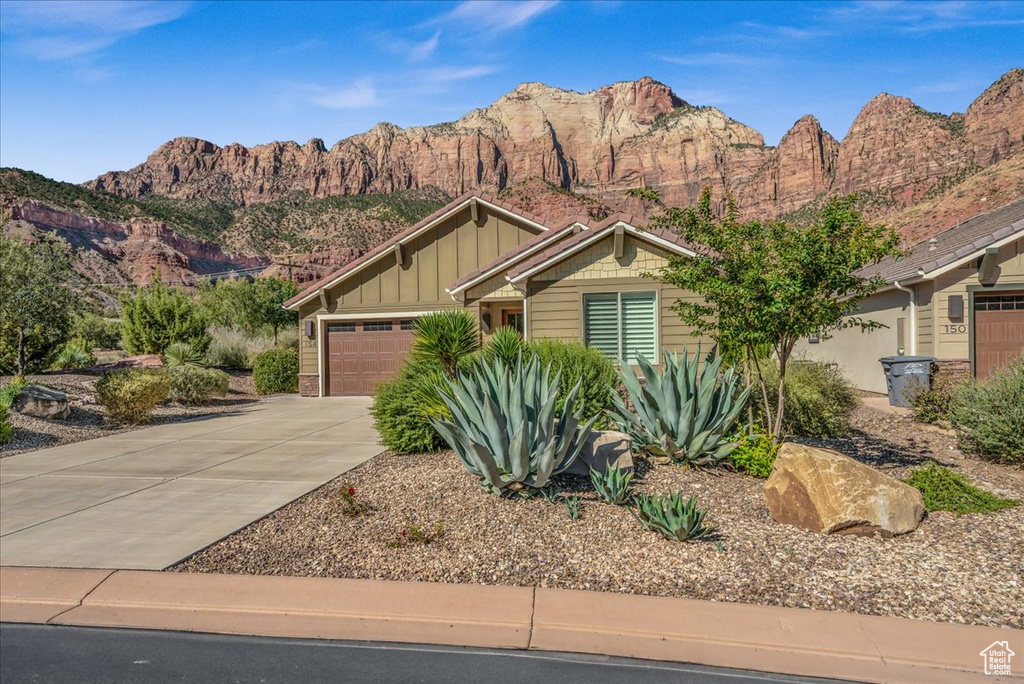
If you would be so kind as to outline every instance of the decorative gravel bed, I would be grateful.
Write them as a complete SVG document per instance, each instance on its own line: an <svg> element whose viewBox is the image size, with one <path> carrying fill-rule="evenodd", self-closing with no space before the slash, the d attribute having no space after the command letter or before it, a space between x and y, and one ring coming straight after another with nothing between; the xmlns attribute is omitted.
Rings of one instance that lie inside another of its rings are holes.
<svg viewBox="0 0 1024 684"><path fill-rule="evenodd" d="M47 386L63 392L68 396L71 412L67 420L46 420L20 414L13 410L8 414L13 430L12 440L0 446L0 458L57 446L135 430L154 425L176 422L207 415L232 411L258 402L250 372L230 372L229 395L202 406L183 406L175 404L167 404L156 407L148 424L136 426L114 426L105 424L101 407L95 403L95 386L98 376L78 373L63 373L27 376L29 382ZM6 384L11 378L5 376L0 384Z"/></svg>
<svg viewBox="0 0 1024 684"><path fill-rule="evenodd" d="M437 455L383 455L176 566L173 571L318 576L558 587L821 609L1020 628L1024 625L1024 506L985 515L930 514L914 533L887 540L849 536L820 536L776 523L770 518L761 493L762 481L734 472L705 472L638 462L638 491L656 493L678 490L697 495L717 530L713 538L687 543L670 542L641 528L627 509L598 503L585 477L561 477L560 484L584 498L582 519L570 521L563 506L540 500L502 500L485 494L451 452ZM949 434L921 428L904 418L861 406L854 416L854 431L849 438L828 443L898 476L927 457L963 470L984 487L1002 496L1024 498L1024 473L962 457ZM427 545L394 544L416 524L430 531L440 522L444 534ZM370 510L361 517L345 516L339 496L351 486Z"/></svg>

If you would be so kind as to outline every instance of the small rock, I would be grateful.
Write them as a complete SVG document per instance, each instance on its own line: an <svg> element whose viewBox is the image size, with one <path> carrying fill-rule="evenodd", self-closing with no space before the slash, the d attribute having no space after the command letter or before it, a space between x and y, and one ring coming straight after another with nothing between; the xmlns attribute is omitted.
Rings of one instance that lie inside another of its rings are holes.
<svg viewBox="0 0 1024 684"><path fill-rule="evenodd" d="M45 419L66 419L70 413L70 409L66 395L56 390L36 385L27 385L15 399L12 405L15 410L22 414Z"/></svg>

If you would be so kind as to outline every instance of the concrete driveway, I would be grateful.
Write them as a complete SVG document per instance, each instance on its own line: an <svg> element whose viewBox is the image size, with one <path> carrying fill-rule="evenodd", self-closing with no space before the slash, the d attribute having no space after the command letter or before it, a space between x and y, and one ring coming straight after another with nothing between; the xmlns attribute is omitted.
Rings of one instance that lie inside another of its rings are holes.
<svg viewBox="0 0 1024 684"><path fill-rule="evenodd" d="M307 493L383 451L368 412L370 399L359 397L308 399L282 396L237 412L150 428L0 459L0 565L56 567L163 569Z"/></svg>

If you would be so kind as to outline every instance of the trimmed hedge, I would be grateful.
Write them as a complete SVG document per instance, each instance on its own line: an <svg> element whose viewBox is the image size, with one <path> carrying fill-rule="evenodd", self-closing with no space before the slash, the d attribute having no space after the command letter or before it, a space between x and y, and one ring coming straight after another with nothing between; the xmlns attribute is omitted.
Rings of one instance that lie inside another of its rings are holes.
<svg viewBox="0 0 1024 684"><path fill-rule="evenodd" d="M260 353L256 358L253 364L253 381L258 394L263 395L282 393L298 393L299 353L293 349L274 348Z"/></svg>
<svg viewBox="0 0 1024 684"><path fill-rule="evenodd" d="M96 397L108 419L114 423L135 424L148 421L153 409L168 398L172 381L166 371L153 369L128 369L105 374L96 384Z"/></svg>
<svg viewBox="0 0 1024 684"><path fill-rule="evenodd" d="M230 376L225 372L220 370L187 365L170 367L167 372L171 380L169 398L178 403L188 405L195 405L207 403L213 396L222 397L228 393Z"/></svg>

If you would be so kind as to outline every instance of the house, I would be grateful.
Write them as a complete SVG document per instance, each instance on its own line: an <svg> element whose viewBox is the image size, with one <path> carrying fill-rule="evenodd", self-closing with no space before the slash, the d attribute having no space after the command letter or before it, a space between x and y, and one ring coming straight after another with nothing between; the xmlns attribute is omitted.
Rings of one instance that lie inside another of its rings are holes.
<svg viewBox="0 0 1024 684"><path fill-rule="evenodd" d="M629 216L615 215L592 226L583 220L555 226L484 194L466 194L287 301L285 307L298 312L300 321L300 393L306 396L370 395L376 383L396 373L412 343L412 320L426 313L453 307L471 310L485 339L504 324L518 327L527 339L549 338L582 340L603 350L612 358L634 359L640 353L655 359L663 347L678 349L698 342L670 308L676 300L694 295L642 275L666 265L669 257L694 254L677 236L665 230L639 230Z"/></svg>
<svg viewBox="0 0 1024 684"><path fill-rule="evenodd" d="M828 340L810 339L799 344L797 351L811 358L838 362L858 389L885 393L887 384L878 358L894 355L924 355L936 357L939 373L983 378L1010 359L1024 354L1024 200L1019 200L961 223L910 248L908 255L898 259L890 258L862 270L861 275L882 277L886 285L862 303L856 316L881 323L886 327L864 332L857 328L836 331Z"/></svg>

